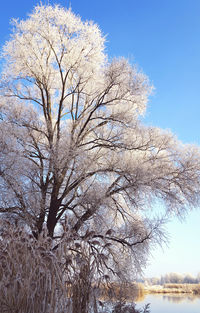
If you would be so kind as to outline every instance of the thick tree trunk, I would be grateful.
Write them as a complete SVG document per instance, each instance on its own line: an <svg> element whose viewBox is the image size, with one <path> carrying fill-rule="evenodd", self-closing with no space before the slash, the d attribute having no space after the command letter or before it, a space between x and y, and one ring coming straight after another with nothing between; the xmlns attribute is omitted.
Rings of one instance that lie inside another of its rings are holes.
<svg viewBox="0 0 200 313"><path fill-rule="evenodd" d="M55 227L57 223L57 214L59 209L60 203L57 199L52 199L49 209L49 212L47 220L47 225L48 233L51 238L53 238Z"/></svg>

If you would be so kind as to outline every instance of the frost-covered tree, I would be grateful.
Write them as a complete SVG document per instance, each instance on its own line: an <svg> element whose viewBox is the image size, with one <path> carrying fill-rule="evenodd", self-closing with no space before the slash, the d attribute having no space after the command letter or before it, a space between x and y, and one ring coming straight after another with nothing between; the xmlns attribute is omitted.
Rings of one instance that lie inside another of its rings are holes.
<svg viewBox="0 0 200 313"><path fill-rule="evenodd" d="M74 253L81 249L82 241L86 242L85 250L90 256L89 261L93 262L92 255L95 255L97 264L101 264L111 271L119 272L118 265L120 261L127 268L132 259L137 270L144 264L150 243L160 242L162 235L161 227L163 221L161 217L157 218L152 214L154 204L158 201L165 205L166 211L179 214L198 203L200 183L199 168L200 150L196 147L182 144L170 133L157 128L143 125L140 118L145 112L147 100L151 87L146 76L122 58L109 61L104 51L104 39L97 25L90 22L84 22L70 11L58 6L38 5L26 20L13 20L13 32L11 38L3 47L2 54L4 65L1 73L0 90L0 212L11 219L16 219L28 225L36 238L46 226L51 238L62 236L59 225L69 234L72 242L76 242L76 248L70 248Z"/></svg>

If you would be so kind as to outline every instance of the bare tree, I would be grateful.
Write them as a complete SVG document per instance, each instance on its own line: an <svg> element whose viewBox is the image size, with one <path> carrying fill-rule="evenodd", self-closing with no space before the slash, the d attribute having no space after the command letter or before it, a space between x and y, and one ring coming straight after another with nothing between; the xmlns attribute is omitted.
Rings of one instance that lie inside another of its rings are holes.
<svg viewBox="0 0 200 313"><path fill-rule="evenodd" d="M71 250L77 257L82 241L90 259L90 267L94 259L99 272L105 276L111 272L120 273L119 263L124 265L124 271L132 261L136 270L140 269L145 263L150 244L160 243L163 238L162 228L163 220L152 215L153 208L157 201L164 203L167 212L181 214L187 209L197 204L199 200L199 160L200 152L197 147L182 144L169 132L153 127L143 126L140 117L144 114L148 96L152 89L146 76L122 58L108 61L104 49L104 39L98 27L91 22L83 22L69 10L56 6L38 5L26 20L13 20L14 31L10 39L4 46L2 56L5 64L1 74L0 97L0 212L11 218L19 220L28 225L37 239L46 224L49 236L55 239L63 235L59 225L64 223L66 231L71 234ZM103 274L101 267L107 268Z"/></svg>

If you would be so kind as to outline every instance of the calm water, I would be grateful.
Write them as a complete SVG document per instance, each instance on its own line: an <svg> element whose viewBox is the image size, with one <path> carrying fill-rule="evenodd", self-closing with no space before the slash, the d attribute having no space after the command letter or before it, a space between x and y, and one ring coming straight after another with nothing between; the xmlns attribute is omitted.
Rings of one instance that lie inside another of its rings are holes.
<svg viewBox="0 0 200 313"><path fill-rule="evenodd" d="M200 297L194 296L178 295L171 294L173 295L161 295L157 294L159 295L149 295L145 296L142 300L138 300L137 303L137 308L142 308L145 304L150 303L150 309L151 313L200 313Z"/></svg>

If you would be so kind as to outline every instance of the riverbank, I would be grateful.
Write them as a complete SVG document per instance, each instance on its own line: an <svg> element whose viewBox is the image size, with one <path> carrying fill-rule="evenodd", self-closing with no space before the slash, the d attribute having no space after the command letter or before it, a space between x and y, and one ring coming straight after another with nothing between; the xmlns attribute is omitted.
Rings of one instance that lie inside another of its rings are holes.
<svg viewBox="0 0 200 313"><path fill-rule="evenodd" d="M154 285L152 285L144 286L144 289L145 293L159 293L163 294L170 293L177 293L182 294L180 293L199 294L200 296L200 284L177 284L173 283L175 284Z"/></svg>

